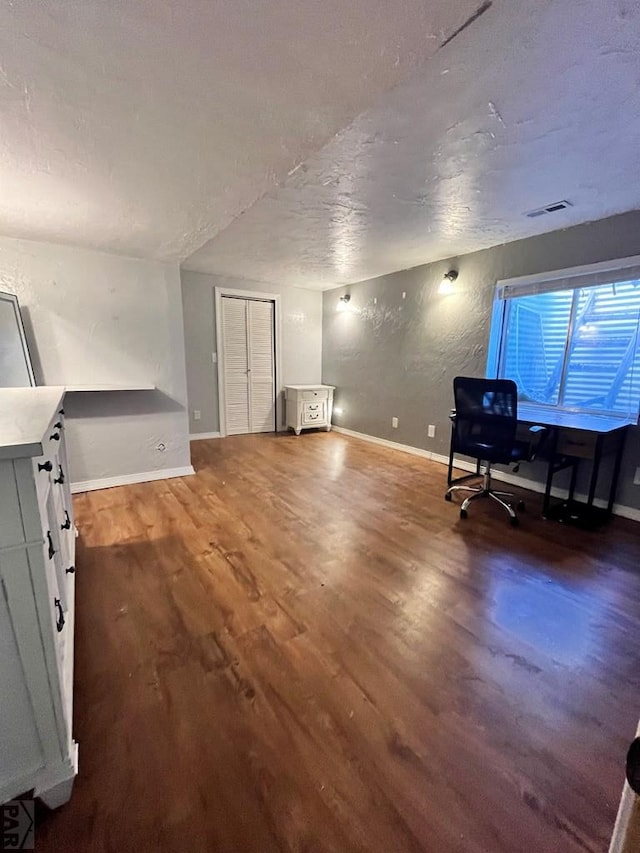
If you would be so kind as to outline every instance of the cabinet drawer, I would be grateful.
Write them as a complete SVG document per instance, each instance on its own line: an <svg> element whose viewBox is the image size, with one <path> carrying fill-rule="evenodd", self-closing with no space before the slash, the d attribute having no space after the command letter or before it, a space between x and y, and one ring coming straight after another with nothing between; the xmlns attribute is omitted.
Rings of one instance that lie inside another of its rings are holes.
<svg viewBox="0 0 640 853"><path fill-rule="evenodd" d="M49 484L60 480L64 480L66 476L62 470L60 460L61 456L60 452L63 441L62 430L52 427L49 431L50 435L56 435L60 437L56 440L47 436L43 443L43 456L33 458L32 463L39 500L44 500Z"/></svg>
<svg viewBox="0 0 640 853"><path fill-rule="evenodd" d="M324 400L316 403L311 403L307 402L303 403L302 422L305 425L316 423L325 424L326 422L326 403Z"/></svg>
<svg viewBox="0 0 640 853"><path fill-rule="evenodd" d="M69 549L70 545L68 535L72 530L72 528L62 530L60 504L56 486L52 486L47 498L45 512L42 517L45 555L49 558L47 564L47 571L52 565L56 575L57 585L57 596L60 600L63 611L67 611L69 605L68 584L68 577L67 570L72 567L71 556Z"/></svg>
<svg viewBox="0 0 640 853"><path fill-rule="evenodd" d="M64 661L64 640L63 635L66 618L66 608L59 584L59 577L56 564L56 555L52 551L50 536L45 536L43 547L43 559L44 563L47 589L47 604L50 615L55 647L60 670Z"/></svg>
<svg viewBox="0 0 640 853"><path fill-rule="evenodd" d="M43 507L48 490L53 478L58 476L58 460L56 448L46 447L43 450L48 451L39 457L35 457L32 461L35 481L39 502Z"/></svg>
<svg viewBox="0 0 640 853"><path fill-rule="evenodd" d="M582 458L591 459L594 457L597 438L597 434L593 432L580 430L561 430L558 438L557 449L557 453Z"/></svg>
<svg viewBox="0 0 640 853"><path fill-rule="evenodd" d="M54 499L56 533L58 538L60 552L59 557L60 568L63 575L62 581L68 580L67 575L72 573L74 569L75 547L75 530L70 509L66 503L68 498L67 493L61 486L52 486L52 492ZM65 590L67 584L64 584Z"/></svg>
<svg viewBox="0 0 640 853"><path fill-rule="evenodd" d="M303 401L309 401L326 399L327 395L327 392L321 389L317 390L306 390L301 393Z"/></svg>

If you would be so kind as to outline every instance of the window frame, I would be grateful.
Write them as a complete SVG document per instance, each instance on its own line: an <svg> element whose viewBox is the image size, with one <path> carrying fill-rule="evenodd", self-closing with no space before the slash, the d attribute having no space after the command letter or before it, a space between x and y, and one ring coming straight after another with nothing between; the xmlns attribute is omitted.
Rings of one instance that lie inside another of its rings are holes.
<svg viewBox="0 0 640 853"><path fill-rule="evenodd" d="M500 378L505 352L505 339L512 301L526 296L557 291L579 290L584 288L640 280L640 255L530 275L498 280L495 287L491 317L487 352L486 377ZM639 411L626 413L608 410L548 403L535 401L535 403L519 403L558 412L573 412L617 418L623 423L637 423ZM575 294L572 305L572 315L565 342L565 353L563 367L563 378L568 368L567 358L573 327ZM562 401L565 390L561 380L557 398Z"/></svg>

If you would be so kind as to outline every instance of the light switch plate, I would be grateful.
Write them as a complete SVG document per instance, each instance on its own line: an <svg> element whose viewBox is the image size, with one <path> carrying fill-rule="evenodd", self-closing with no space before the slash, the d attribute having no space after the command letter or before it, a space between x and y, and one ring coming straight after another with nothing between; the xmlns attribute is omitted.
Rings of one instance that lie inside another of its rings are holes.
<svg viewBox="0 0 640 853"><path fill-rule="evenodd" d="M392 420L392 428L398 428L398 419L397 417L393 417Z"/></svg>
<svg viewBox="0 0 640 853"><path fill-rule="evenodd" d="M428 437L430 438L434 438L436 429L435 425L429 423L428 428Z"/></svg>

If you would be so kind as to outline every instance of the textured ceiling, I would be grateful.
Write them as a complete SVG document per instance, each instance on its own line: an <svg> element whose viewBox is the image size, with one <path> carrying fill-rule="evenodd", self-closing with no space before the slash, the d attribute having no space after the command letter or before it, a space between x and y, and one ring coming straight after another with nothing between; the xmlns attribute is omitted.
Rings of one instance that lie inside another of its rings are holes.
<svg viewBox="0 0 640 853"><path fill-rule="evenodd" d="M164 259L181 260L230 223L385 92L422 65L475 12L477 0L209 0L0 0L0 233Z"/></svg>
<svg viewBox="0 0 640 853"><path fill-rule="evenodd" d="M386 93L291 175L284 186L269 193L185 262L190 269L323 289L640 207L640 4L635 0L494 0L492 7L397 86ZM524 211L566 198L574 205L566 211L538 219L525 218Z"/></svg>
<svg viewBox="0 0 640 853"><path fill-rule="evenodd" d="M316 288L328 287L640 207L640 3L633 0L441 0L97 0L0 0L0 233L182 262L191 269ZM522 212L564 198L575 205L563 213L531 221Z"/></svg>

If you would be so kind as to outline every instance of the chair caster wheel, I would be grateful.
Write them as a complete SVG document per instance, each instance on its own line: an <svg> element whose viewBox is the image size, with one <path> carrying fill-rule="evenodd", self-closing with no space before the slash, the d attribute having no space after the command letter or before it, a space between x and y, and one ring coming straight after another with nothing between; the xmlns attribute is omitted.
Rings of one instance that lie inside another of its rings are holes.
<svg viewBox="0 0 640 853"><path fill-rule="evenodd" d="M521 512L525 512L526 508L524 501L520 500L517 504L517 510Z"/></svg>
<svg viewBox="0 0 640 853"><path fill-rule="evenodd" d="M519 525L519 521L518 517L511 517L510 519L510 523L512 527L516 527Z"/></svg>
<svg viewBox="0 0 640 853"><path fill-rule="evenodd" d="M463 519L467 519L468 515L468 514L467 510L461 509L460 512L460 518Z"/></svg>
<svg viewBox="0 0 640 853"><path fill-rule="evenodd" d="M445 501L450 502L452 501L452 495L449 493L445 493L444 497Z"/></svg>

